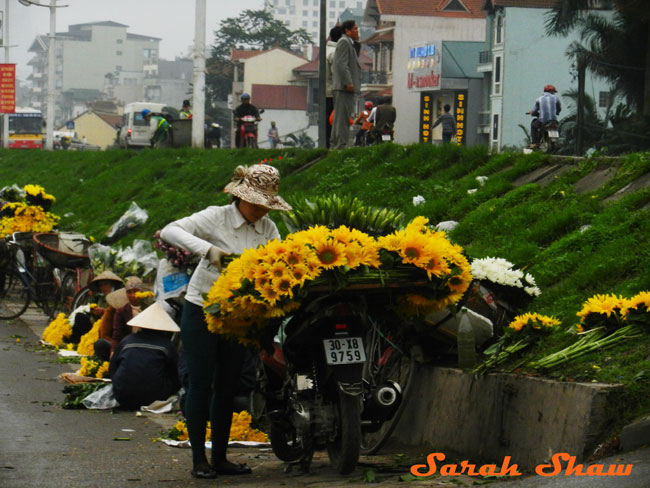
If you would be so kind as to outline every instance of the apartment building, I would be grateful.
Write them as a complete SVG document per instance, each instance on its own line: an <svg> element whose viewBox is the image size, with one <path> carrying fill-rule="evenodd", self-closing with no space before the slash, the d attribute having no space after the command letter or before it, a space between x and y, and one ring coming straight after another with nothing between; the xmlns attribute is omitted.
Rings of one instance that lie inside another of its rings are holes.
<svg viewBox="0 0 650 488"><path fill-rule="evenodd" d="M290 30L305 29L311 36L314 43L318 44L320 24L320 0L269 0L268 5L273 16L284 23ZM326 0L327 31L333 27L346 9L363 9L367 0Z"/></svg>
<svg viewBox="0 0 650 488"><path fill-rule="evenodd" d="M127 32L128 26L111 21L98 22L70 25L67 32L56 33L55 57L55 88L57 92L57 113L55 117L58 121L65 116L61 93L66 92L73 93L77 90L92 90L112 96L120 92L119 87L127 87L122 96L130 98L121 101L125 103L144 97L144 81L146 77L157 76L159 69L159 38ZM45 34L36 36L29 50L34 55L28 63L32 70L28 78L32 85L28 98L29 105L45 111L47 105L48 67L48 57L49 39Z"/></svg>

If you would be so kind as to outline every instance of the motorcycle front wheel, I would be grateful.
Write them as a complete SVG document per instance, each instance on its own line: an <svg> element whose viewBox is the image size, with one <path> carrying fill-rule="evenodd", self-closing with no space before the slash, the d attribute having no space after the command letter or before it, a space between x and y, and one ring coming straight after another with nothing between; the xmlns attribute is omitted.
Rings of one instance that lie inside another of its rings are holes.
<svg viewBox="0 0 650 488"><path fill-rule="evenodd" d="M361 434L361 398L349 395L339 392L337 410L338 432L334 441L327 444L327 451L330 462L334 470L341 474L348 474L355 469L360 454Z"/></svg>
<svg viewBox="0 0 650 488"><path fill-rule="evenodd" d="M294 432L280 426L271 424L269 436L272 449L277 458L284 462L291 463L295 462L301 459L302 455L302 449L299 442L297 440Z"/></svg>

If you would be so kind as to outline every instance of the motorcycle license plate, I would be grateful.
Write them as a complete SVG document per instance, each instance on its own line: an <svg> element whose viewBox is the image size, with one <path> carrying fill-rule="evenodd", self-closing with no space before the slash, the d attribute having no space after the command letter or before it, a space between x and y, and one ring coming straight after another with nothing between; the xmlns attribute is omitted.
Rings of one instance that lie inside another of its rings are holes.
<svg viewBox="0 0 650 488"><path fill-rule="evenodd" d="M391 138L390 134L383 134L382 136L382 140L385 141L390 141L391 139Z"/></svg>
<svg viewBox="0 0 650 488"><path fill-rule="evenodd" d="M558 138L559 136L559 132L555 130L549 130L548 133L549 137L552 138Z"/></svg>
<svg viewBox="0 0 650 488"><path fill-rule="evenodd" d="M323 339L326 360L328 365L352 364L365 362L366 358L362 337L347 337L349 338L331 339Z"/></svg>

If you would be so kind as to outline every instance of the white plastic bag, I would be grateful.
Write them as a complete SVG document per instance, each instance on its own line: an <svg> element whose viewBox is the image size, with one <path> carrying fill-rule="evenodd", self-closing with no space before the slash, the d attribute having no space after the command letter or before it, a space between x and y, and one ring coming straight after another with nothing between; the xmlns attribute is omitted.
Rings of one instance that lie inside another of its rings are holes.
<svg viewBox="0 0 650 488"><path fill-rule="evenodd" d="M118 407L120 406L114 396L112 384L109 384L104 387L99 389L85 397L82 402L85 407L89 409L110 409Z"/></svg>
<svg viewBox="0 0 650 488"><path fill-rule="evenodd" d="M190 279L190 275L169 263L168 259L160 259L158 263L156 278L154 286L154 294L156 300L161 301L182 296L187 290Z"/></svg>
<svg viewBox="0 0 650 488"><path fill-rule="evenodd" d="M112 225L110 229L106 232L105 239L109 243L117 240L128 233L132 229L138 225L144 224L148 220L148 215L147 211L139 207L136 202L132 202L128 210L121 216L119 220Z"/></svg>

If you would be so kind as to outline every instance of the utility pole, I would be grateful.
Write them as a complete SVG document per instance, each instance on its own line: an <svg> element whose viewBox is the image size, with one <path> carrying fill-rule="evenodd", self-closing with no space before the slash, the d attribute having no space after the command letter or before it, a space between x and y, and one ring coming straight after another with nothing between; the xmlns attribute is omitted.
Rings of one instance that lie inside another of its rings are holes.
<svg viewBox="0 0 650 488"><path fill-rule="evenodd" d="M5 0L5 8L3 22L3 29L4 33L3 37L4 55L4 64L10 64L9 25L9 12L11 0ZM9 114L4 114L2 124L2 145L5 149L9 147Z"/></svg>
<svg viewBox="0 0 650 488"><path fill-rule="evenodd" d="M578 94L577 107L576 128L577 132L576 137L576 153L579 157L584 154L584 107L585 85L586 64L581 54L578 54L577 58L578 76Z"/></svg>
<svg viewBox="0 0 650 488"><path fill-rule="evenodd" d="M326 127L327 122L326 105L326 28L326 0L320 0L320 15L319 38L319 80L318 103L318 145L321 149L327 147L326 134L327 134Z"/></svg>
<svg viewBox="0 0 650 488"><path fill-rule="evenodd" d="M56 27L56 0L50 0L50 29L48 47L48 82L47 105L46 134L46 145L45 149L49 151L53 151L54 127L54 120L56 99L55 84L55 49L56 45L55 41Z"/></svg>
<svg viewBox="0 0 650 488"><path fill-rule="evenodd" d="M56 20L56 9L66 7L68 5L56 6L56 0L50 0L50 29L48 39L48 82L47 105L46 130L46 141L45 150L53 150L54 115L55 115L56 96L55 85L55 48ZM35 0L19 0L20 3L27 6L33 5L43 7L47 7L47 5L42 4Z"/></svg>
<svg viewBox="0 0 650 488"><path fill-rule="evenodd" d="M206 0L196 0L195 9L195 32L194 53L193 76L193 104L192 127L192 147L197 148L204 148L205 101L205 47L206 25Z"/></svg>

